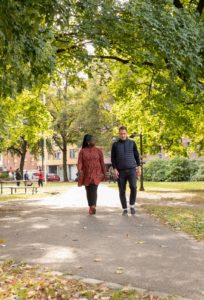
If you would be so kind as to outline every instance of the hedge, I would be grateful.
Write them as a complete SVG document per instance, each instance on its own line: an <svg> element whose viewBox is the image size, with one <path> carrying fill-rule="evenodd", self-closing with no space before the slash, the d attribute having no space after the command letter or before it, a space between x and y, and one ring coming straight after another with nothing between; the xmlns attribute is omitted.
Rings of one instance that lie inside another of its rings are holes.
<svg viewBox="0 0 204 300"><path fill-rule="evenodd" d="M177 157L168 160L162 159L156 159L148 161L144 166L144 180L149 181L156 181L154 182L165 181L175 182L182 181L204 181L204 162L197 160L193 160L181 157Z"/></svg>

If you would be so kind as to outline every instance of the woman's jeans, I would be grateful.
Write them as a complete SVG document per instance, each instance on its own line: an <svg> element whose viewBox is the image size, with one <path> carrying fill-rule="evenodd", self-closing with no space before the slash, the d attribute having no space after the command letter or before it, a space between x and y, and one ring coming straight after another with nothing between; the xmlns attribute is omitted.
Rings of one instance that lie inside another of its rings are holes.
<svg viewBox="0 0 204 300"><path fill-rule="evenodd" d="M130 195L129 204L131 205L135 205L137 193L137 187L136 172L135 168L130 169L120 170L119 173L118 183L120 199L121 203L123 209L127 209L126 190L126 186L127 182L129 183L130 191Z"/></svg>
<svg viewBox="0 0 204 300"><path fill-rule="evenodd" d="M86 186L85 185L86 191L86 193L89 207L90 206L94 206L92 205L96 206L97 198L97 191L98 185L90 184L92 185Z"/></svg>

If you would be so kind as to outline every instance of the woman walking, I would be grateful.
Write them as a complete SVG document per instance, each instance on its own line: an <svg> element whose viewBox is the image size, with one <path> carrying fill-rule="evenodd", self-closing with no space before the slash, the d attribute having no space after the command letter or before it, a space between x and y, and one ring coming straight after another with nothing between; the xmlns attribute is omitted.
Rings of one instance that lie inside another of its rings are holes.
<svg viewBox="0 0 204 300"><path fill-rule="evenodd" d="M83 140L82 148L79 153L78 162L77 166L79 175L78 182L78 186L85 185L86 192L89 208L89 214L92 215L96 213L97 193L97 189L100 182L105 179L106 173L104 162L103 154L101 150L95 146L95 139L92 135L86 134Z"/></svg>

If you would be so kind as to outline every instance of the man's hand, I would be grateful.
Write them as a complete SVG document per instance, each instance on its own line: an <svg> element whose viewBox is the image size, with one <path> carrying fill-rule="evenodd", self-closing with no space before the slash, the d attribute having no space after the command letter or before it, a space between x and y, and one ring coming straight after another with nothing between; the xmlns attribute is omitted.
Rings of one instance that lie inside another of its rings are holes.
<svg viewBox="0 0 204 300"><path fill-rule="evenodd" d="M117 178L119 178L119 173L117 169L114 169L114 176Z"/></svg>
<svg viewBox="0 0 204 300"><path fill-rule="evenodd" d="M141 176L141 167L139 166L137 167L136 168L136 175L137 177Z"/></svg>

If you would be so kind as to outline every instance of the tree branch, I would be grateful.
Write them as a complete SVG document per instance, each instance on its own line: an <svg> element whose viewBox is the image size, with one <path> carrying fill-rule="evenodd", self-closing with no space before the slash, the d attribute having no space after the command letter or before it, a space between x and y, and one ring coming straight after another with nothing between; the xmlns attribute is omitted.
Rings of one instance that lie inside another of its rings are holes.
<svg viewBox="0 0 204 300"><path fill-rule="evenodd" d="M121 62L121 63L126 64L130 63L130 64L134 65L136 64L132 61L128 59L124 59L117 56L111 55L101 55L97 56L93 55L90 55L91 58L106 59L115 60ZM141 63L143 65L144 65L153 67L154 65L153 63L146 61Z"/></svg>
<svg viewBox="0 0 204 300"><path fill-rule="evenodd" d="M11 151L18 153L19 156L22 156L23 153L21 153L23 152L13 146L9 147L7 149L8 152L13 152Z"/></svg>
<svg viewBox="0 0 204 300"><path fill-rule="evenodd" d="M204 0L199 0L199 2L197 7L197 11L201 16L203 11L204 5Z"/></svg>
<svg viewBox="0 0 204 300"><path fill-rule="evenodd" d="M173 2L175 6L179 9L183 8L183 6L181 2L179 1L181 0L174 0Z"/></svg>

